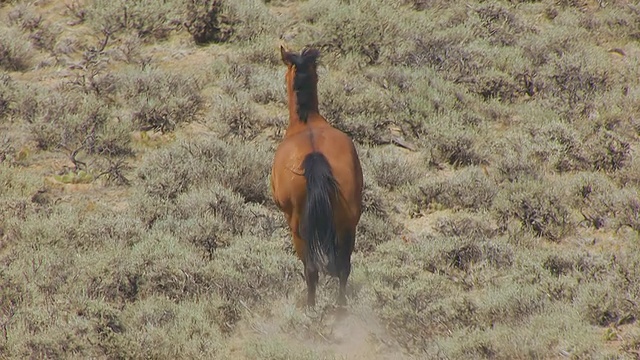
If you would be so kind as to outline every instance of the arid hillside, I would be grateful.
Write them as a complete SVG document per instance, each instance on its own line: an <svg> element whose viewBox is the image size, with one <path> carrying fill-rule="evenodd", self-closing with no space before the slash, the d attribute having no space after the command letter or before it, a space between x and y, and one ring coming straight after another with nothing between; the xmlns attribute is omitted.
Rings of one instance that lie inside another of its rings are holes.
<svg viewBox="0 0 640 360"><path fill-rule="evenodd" d="M428 0L148 0L48 0L24 1L0 0L0 358L311 359L640 359L640 145L640 6L631 1L525 0L462 1ZM336 307L337 280L321 276L316 309L305 309L306 287L284 218L271 199L269 180L272 157L289 121L280 44L297 51L308 45L320 49L319 88L320 113L355 140L365 174L364 213L358 228L346 310Z"/></svg>

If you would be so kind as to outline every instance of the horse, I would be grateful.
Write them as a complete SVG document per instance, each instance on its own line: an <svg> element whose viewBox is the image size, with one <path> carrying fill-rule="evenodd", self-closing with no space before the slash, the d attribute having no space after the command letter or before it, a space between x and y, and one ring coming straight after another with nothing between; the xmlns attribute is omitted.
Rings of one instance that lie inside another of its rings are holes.
<svg viewBox="0 0 640 360"><path fill-rule="evenodd" d="M299 54L291 52L280 46L281 58L287 67L285 80L288 98L289 122L284 135L274 154L271 176L271 189L274 202L285 216L291 232L295 253L304 266L304 276L307 287L307 307L314 307L316 302L316 289L320 271L339 278L339 291L337 301L339 306L346 306L346 286L351 270L351 256L355 245L356 227L361 217L362 205L363 175L357 151L350 137L330 124L318 111L317 80L317 62L320 52L313 48L304 48Z"/></svg>

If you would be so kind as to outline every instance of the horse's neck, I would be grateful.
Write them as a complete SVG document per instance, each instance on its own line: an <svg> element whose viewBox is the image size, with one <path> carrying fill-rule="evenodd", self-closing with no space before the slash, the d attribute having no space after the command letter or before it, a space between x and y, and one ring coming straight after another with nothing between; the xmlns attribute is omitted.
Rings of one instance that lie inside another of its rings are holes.
<svg viewBox="0 0 640 360"><path fill-rule="evenodd" d="M305 99L299 99L291 84L288 88L288 97L289 119L290 126L297 123L301 123L305 124L315 117L319 117L318 108L318 103L317 90L315 85L312 86L313 90L307 93ZM299 107L303 107L304 111L302 112L307 114L307 120L303 121L300 117Z"/></svg>

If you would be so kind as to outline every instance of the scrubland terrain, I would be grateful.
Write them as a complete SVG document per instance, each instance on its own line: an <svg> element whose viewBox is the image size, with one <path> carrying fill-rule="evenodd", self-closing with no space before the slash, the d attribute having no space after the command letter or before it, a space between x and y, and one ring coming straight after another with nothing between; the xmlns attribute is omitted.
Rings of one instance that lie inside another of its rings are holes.
<svg viewBox="0 0 640 360"><path fill-rule="evenodd" d="M544 0L540 1L350 0L269 1L247 0L82 1L78 0L0 1L0 358L410 359L605 359L640 358L640 194L640 76L640 6L630 1ZM283 66L278 55L281 42L296 51L310 44L322 49L319 89L320 112L356 141L365 173L365 212L359 227L345 312L334 307L338 282L321 277L317 309L304 310L305 286L283 217L271 201L268 180L272 154L288 122Z"/></svg>

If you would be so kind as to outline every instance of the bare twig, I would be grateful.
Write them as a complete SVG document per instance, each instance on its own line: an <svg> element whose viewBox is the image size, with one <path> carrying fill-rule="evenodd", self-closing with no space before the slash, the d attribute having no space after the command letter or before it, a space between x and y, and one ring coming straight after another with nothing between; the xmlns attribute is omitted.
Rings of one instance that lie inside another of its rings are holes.
<svg viewBox="0 0 640 360"><path fill-rule="evenodd" d="M118 159L115 161L109 160L109 165L108 169L102 172L96 176L96 179L102 176L106 176L108 182L114 182L120 185L129 185L131 181L124 176L123 171L128 167L126 164L124 159Z"/></svg>
<svg viewBox="0 0 640 360"><path fill-rule="evenodd" d="M238 300L241 305L253 316L255 315L253 311L248 307L244 301L239 299L240 300Z"/></svg>
<svg viewBox="0 0 640 360"><path fill-rule="evenodd" d="M102 53L106 47L112 35L110 30L106 29L105 28L102 32L105 36L103 40L101 41L100 45L101 46L97 49L99 53Z"/></svg>
<svg viewBox="0 0 640 360"><path fill-rule="evenodd" d="M82 169L86 169L86 163L82 161L81 161L76 158L79 152L84 149L84 145L79 146L79 147L73 150L69 148L62 144L58 145L65 150L66 150L71 152L69 156L70 161L74 164L74 171L78 172L77 171Z"/></svg>
<svg viewBox="0 0 640 360"><path fill-rule="evenodd" d="M391 143L397 146L407 149L411 151L416 151L416 150L415 146L410 143L406 141L402 138L398 137L395 137L391 139Z"/></svg>

